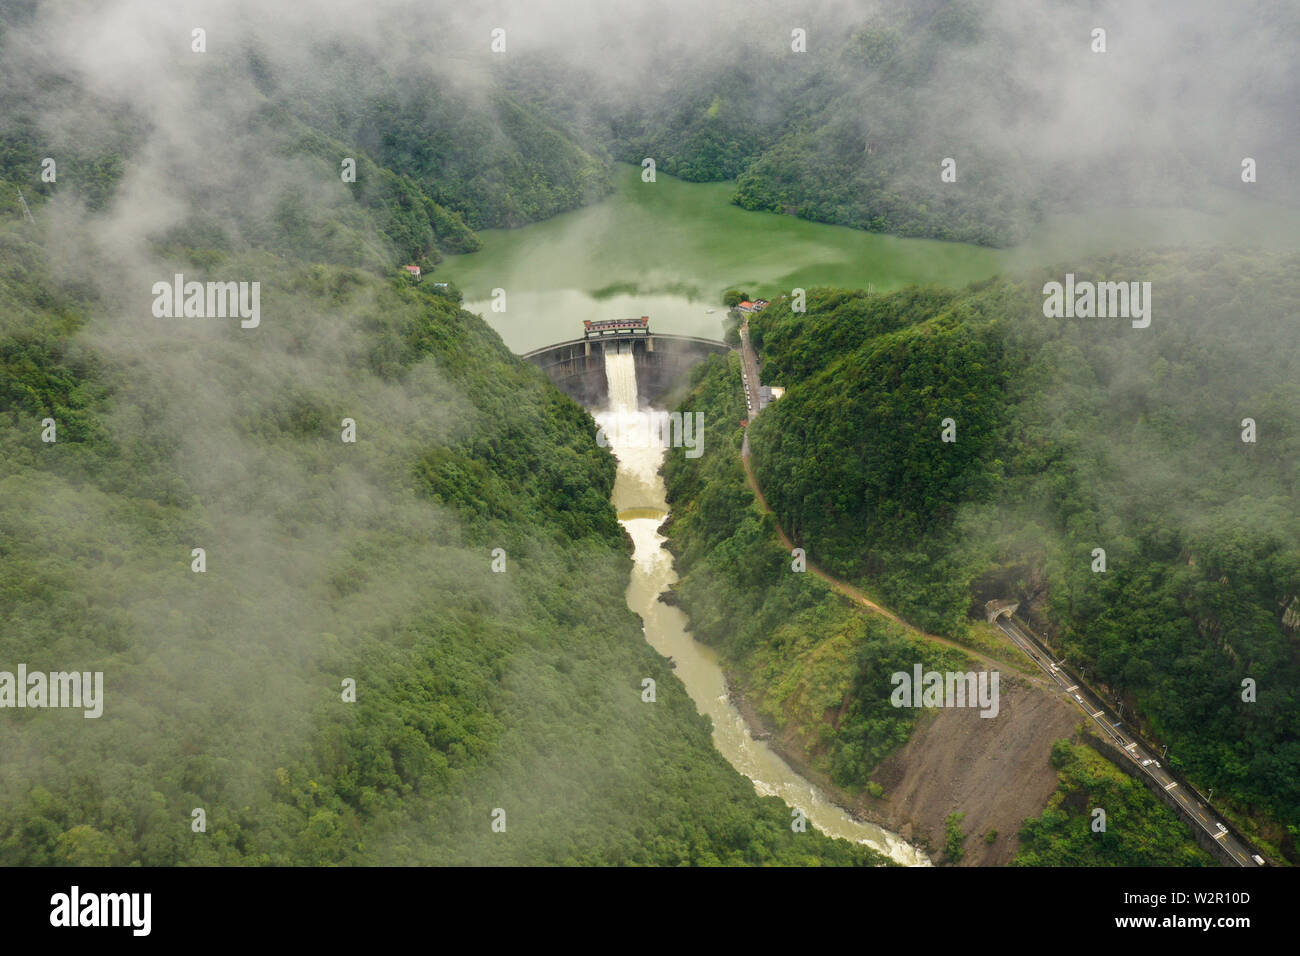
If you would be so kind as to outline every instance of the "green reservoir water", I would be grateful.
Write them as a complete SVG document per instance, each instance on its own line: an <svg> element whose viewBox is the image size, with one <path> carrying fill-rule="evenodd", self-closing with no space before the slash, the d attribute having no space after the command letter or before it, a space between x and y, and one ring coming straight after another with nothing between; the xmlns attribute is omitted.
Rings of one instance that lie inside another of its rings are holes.
<svg viewBox="0 0 1300 956"><path fill-rule="evenodd" d="M1021 247L1002 251L960 243L895 238L768 213L746 211L730 203L733 183L687 183L660 173L655 183L642 183L639 167L624 165L617 168L615 193L599 204L518 229L483 231L480 252L447 258L435 274L460 286L468 310L482 315L518 353L580 336L583 320L649 315L656 331L720 338L725 310L720 304L721 293L731 287L768 299L796 288L827 285L887 291L915 283L936 283L959 287L976 280L1037 265L1068 264L1086 256L1132 248L1226 242L1239 249L1255 244L1300 249L1300 219L1294 212L1258 202L1239 191L1224 189L1210 196L1203 210L1163 209L1107 210L1048 218ZM492 289L505 289L505 312L491 311Z"/></svg>
<svg viewBox="0 0 1300 956"><path fill-rule="evenodd" d="M1229 240L1240 248L1254 239L1280 245L1284 236L1296 247L1296 217L1257 207L1247 209L1232 195L1219 211L1133 210L1049 219L1021 248L999 251L963 244L888 237L771 214L744 211L730 203L732 183L691 184L661 174L655 184L642 183L638 167L619 168L616 192L603 203L519 229L483 231L483 248L474 254L449 258L435 273L461 287L467 310L483 315L516 353L578 337L584 320L649 315L656 331L718 338L722 331L721 293L731 286L763 298L821 285L887 291L917 282L960 286L992 275L1142 245L1153 246ZM909 865L929 865L926 855L894 834L850 817L753 735L728 697L726 679L715 652L693 640L683 612L657 600L677 577L657 529L668 512L660 467L663 451L620 447L613 504L635 544L635 565L627 592L628 606L641 617L647 642L675 662L676 674L702 714L710 717L718 750L765 795L778 795L829 835L865 842ZM606 353L612 407L637 408L636 381L630 354ZM505 289L505 311L492 311L493 289Z"/></svg>
<svg viewBox="0 0 1300 956"><path fill-rule="evenodd" d="M451 279L462 289L467 310L482 314L512 349L519 352L581 336L582 320L647 315L656 331L720 338L725 310L720 303L721 293L732 286L766 299L798 287L827 285L888 290L914 283L935 282L960 286L999 271L1003 256L996 251L965 244L895 238L773 214L746 211L730 203L732 183L687 183L659 173L656 183L642 183L639 167L618 167L616 193L599 204L518 229L483 231L483 248L476 253L448 258L437 270L437 277ZM490 296L494 287L506 290L506 312L491 312Z"/></svg>

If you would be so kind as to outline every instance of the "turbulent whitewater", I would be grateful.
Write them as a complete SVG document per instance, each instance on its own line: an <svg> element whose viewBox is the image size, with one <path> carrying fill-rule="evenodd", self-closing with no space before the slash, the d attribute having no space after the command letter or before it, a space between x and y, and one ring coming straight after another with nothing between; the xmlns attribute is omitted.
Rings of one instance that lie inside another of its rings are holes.
<svg viewBox="0 0 1300 956"><path fill-rule="evenodd" d="M728 700L725 680L715 652L689 635L687 617L678 609L660 602L657 598L677 580L671 556L657 530L667 516L666 490L659 471L666 449L649 446L644 434L630 437L615 428L617 419L640 410L632 352L605 350L609 405L593 416L606 433L618 463L613 499L621 523L634 541L634 566L627 592L628 606L643 619L647 643L676 663L676 673L700 712L712 720L714 744L735 768L751 780L759 794L777 796L793 808L801 809L813 825L828 835L865 843L902 864L930 866L927 856L900 837L870 823L856 821L834 804L817 788L794 772L766 743L754 739L740 713Z"/></svg>

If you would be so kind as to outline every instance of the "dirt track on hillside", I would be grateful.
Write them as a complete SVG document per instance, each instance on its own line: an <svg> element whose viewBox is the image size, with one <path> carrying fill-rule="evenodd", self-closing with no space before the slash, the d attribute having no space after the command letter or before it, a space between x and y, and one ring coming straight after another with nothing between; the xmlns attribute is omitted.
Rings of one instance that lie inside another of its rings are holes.
<svg viewBox="0 0 1300 956"><path fill-rule="evenodd" d="M1008 643L1008 659L1000 661L953 640L925 632L903 620L898 615L867 597L862 591L851 584L831 575L805 557L807 571L826 583L834 590L860 605L893 621L924 640L953 648L992 667L1005 666L1010 658L1019 658L1022 653ZM748 485L763 512L773 513L756 481L749 459L748 436L746 432L742 449L741 461ZM779 523L775 521L775 530L784 547L792 552L794 546ZM1047 682L1037 677L1026 677L1032 682L1047 688Z"/></svg>
<svg viewBox="0 0 1300 956"><path fill-rule="evenodd" d="M1041 678L1014 676L1001 668L1007 665L948 639L918 631L853 587L809 563L807 569L862 607L897 622L925 640L950 646L1001 671L1000 706L998 716L984 719L974 707L929 710L904 747L885 760L870 778L885 790L882 799L852 798L811 767L808 757L815 728L788 728L772 738L772 745L792 767L857 816L880 824L925 848L935 863L943 862L946 817L953 812L966 813L960 825L967 836L961 866L1005 865L1013 859L1019 847L1019 830L1026 818L1039 816L1057 785L1057 773L1050 763L1051 747L1057 739L1073 737L1080 715ZM741 455L748 484L763 511L771 511L751 471L747 433ZM732 696L751 726L767 728L744 691ZM793 547L778 523L776 530L786 548ZM1008 660L1022 653L1008 644ZM998 831L993 843L984 841L989 831Z"/></svg>

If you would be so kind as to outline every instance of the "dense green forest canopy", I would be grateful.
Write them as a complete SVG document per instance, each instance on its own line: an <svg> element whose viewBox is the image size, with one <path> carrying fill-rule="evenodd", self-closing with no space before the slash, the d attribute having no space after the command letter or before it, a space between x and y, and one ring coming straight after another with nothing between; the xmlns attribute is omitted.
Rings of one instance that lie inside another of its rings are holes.
<svg viewBox="0 0 1300 956"><path fill-rule="evenodd" d="M157 115L101 96L75 78L28 70L8 45L0 57L0 448L0 670L103 672L103 712L5 708L0 735L0 862L11 865L346 864L887 864L870 848L791 829L789 807L756 791L713 747L709 727L624 602L631 551L609 502L615 467L588 414L507 349L482 319L459 309L458 296L398 275L398 266L476 247L475 226L513 224L589 201L600 189L600 165L545 122L500 97L494 114L410 87L372 88L344 122L321 117L342 104L343 88L309 90L250 49L212 64L211 82L173 89L224 120L160 132ZM258 281L262 321L254 330L223 318L159 318L152 313L150 287L180 272L190 281ZM85 116L89 126L50 131L50 114ZM57 181L41 180L42 157L58 156ZM357 159L355 184L340 177L341 157ZM644 678L657 681L656 702L642 702Z"/></svg>
<svg viewBox="0 0 1300 956"><path fill-rule="evenodd" d="M699 459L669 454L664 469L673 513L666 530L680 576L672 597L690 616L694 636L719 650L738 685L775 729L800 731L809 765L848 793L888 799L889 795L870 778L882 761L906 742L918 726L919 711L890 706L891 675L921 662L925 670L966 671L974 665L963 653L918 639L882 616L862 612L810 573L792 573L790 553L780 544L771 515L761 513L745 481L739 458L742 431L725 425L725 440L710 441ZM1086 748L1062 742L1053 750L1060 788L1040 815L1026 822L1016 863L1023 865L1207 865L1211 858L1194 845L1189 828L1144 787ZM856 293L818 293L807 321L838 344L905 323L908 309L932 309L960 294L907 289L892 297L873 297L875 323L843 321L862 300ZM692 390L682 398L680 409L701 411L708 423L736 423L744 412L738 357L711 357L695 374ZM1092 840L1090 808L1098 805L1115 814L1110 837Z"/></svg>
<svg viewBox="0 0 1300 956"><path fill-rule="evenodd" d="M9 665L104 672L104 716L93 721L68 711L6 710L0 769L0 859L9 864L370 863L881 863L871 850L791 830L785 805L763 798L713 750L708 726L624 606L629 551L609 503L614 462L596 443L590 417L452 300L405 282L332 265L282 266L256 252L222 262L227 269L266 277L260 332L150 317L145 296L137 309L115 312L45 269L40 229L10 219L1 233L0 428L6 453L0 471L0 653ZM640 701L644 676L659 682L657 704ZM344 417L357 421L357 443L340 441ZM507 810L507 833L491 832L494 808ZM57 442L40 441L44 418L57 421ZM193 809L206 810L207 833L191 832ZM192 571L191 548L206 549L206 572ZM356 703L342 700L343 679L356 681ZM496 548L504 549L505 573L491 573Z"/></svg>
<svg viewBox="0 0 1300 956"><path fill-rule="evenodd" d="M463 89L449 76L405 69L405 59L378 70L369 54L333 40L306 41L301 60L288 63L273 41L250 37L235 49L201 61L168 88L189 110L160 119L163 108L146 97L116 98L32 56L17 33L0 58L0 201L8 209L20 187L31 200L61 194L99 212L110 203L147 202L141 195L118 192L127 171L165 183L167 195L182 206L158 239L182 250L228 251L252 245L279 254L372 269L410 262L430 270L446 255L477 250L477 229L520 225L596 201L609 191L609 158L598 145L585 150L566 129L501 90ZM185 150L160 151L147 148L164 123L168 133L191 141ZM37 6L7 3L13 24L23 24ZM56 160L54 182L43 177L45 158Z"/></svg>
<svg viewBox="0 0 1300 956"><path fill-rule="evenodd" d="M203 81L191 111L216 130L242 130L251 123L286 140L286 151L323 178L348 156L360 167L351 200L365 206L401 258L431 267L442 254L475 249L474 229L516 226L587 204L608 194L611 162L654 160L661 171L692 181L735 180L738 205L878 232L1005 246L1021 242L1044 214L1129 205L1214 207L1242 193L1243 151L1265 165L1298 145L1289 111L1298 94L1293 70L1300 5L1256 0L1237 6L1232 23L1198 22L1179 31L1164 30L1163 7L1105 11L1114 51L1092 52L1089 37L1105 5L1088 3L1067 11L1012 1L989 5L963 0L887 0L866 11L827 5L809 10L801 27L776 3L745 8L743 26L693 32L676 58L640 40L634 15L575 27L579 38L548 45L535 29L522 49L494 58L477 29L456 16L425 12L431 45L393 23L380 30L382 38L341 37L325 26L292 41L250 34L187 77ZM0 146L0 176L48 192L34 171L43 157L58 154L71 187L101 205L158 118L24 53L21 42L11 47L0 93L5 140ZM264 239L267 228L312 234L321 245L356 262L374 254L355 217L340 206L316 217L300 171L258 169L252 155L218 150L209 156L247 184L262 181L277 222L236 225L239 232ZM214 214L205 180L192 188L198 229L231 231L234 208ZM1300 198L1290 177L1262 174L1248 186L1251 197L1295 203ZM18 32L44 9L37 0L4 0L0 28ZM1216 68L1217 57L1258 49L1249 70ZM73 117L51 136L43 118L52 112ZM794 30L804 31L804 52L795 52ZM223 99L248 106L228 113ZM700 27L721 28L717 14ZM951 159L951 182L940 176Z"/></svg>
<svg viewBox="0 0 1300 956"><path fill-rule="evenodd" d="M913 289L886 296L836 290L810 291L806 315L793 312L786 298L751 319L752 336L763 354L763 381L789 389L749 430L755 470L770 503L795 541L834 573L871 583L910 621L939 633L960 633L968 614L989 597L1014 598L1069 656L1137 711L1139 720L1170 747L1170 762L1231 801L1237 813L1267 820L1261 836L1291 854L1300 831L1300 653L1300 536L1297 467L1300 437L1300 354L1292 335L1300 304L1296 256L1212 251L1107 257L1076 271L1079 280L1152 282L1153 321L1140 330L1127 319L1044 318L1042 286L1065 272L981 283L964 291ZM1259 686L1257 701L1242 700L1247 678ZM1097 548L1105 551L1105 571L1097 571Z"/></svg>
<svg viewBox="0 0 1300 956"><path fill-rule="evenodd" d="M790 60L787 23L761 43L741 29L724 48L639 89L635 70L605 85L580 68L460 58L449 39L431 53L399 23L352 43L332 25L275 43L244 35L199 61L162 46L124 66L108 42L78 48L104 69L70 70L44 47L38 0L0 0L0 652L35 668L104 670L108 700L98 721L56 711L6 712L0 767L0 860L11 863L880 863L870 850L790 830L787 807L762 798L712 750L707 727L624 607L628 547L608 503L613 467L588 418L447 294L394 273L479 247L478 229L519 225L600 199L612 160L656 157L662 170L696 180L735 178L738 204L861 228L998 245L1014 242L1046 207L1185 200L1238 175L1242 149L1285 156L1295 130L1259 117L1296 101L1288 51L1229 78L1207 68L1187 80L1224 87L1176 137L1114 143L1094 124L1043 153L1021 148L1078 126L1034 70L1060 52L972 2L887 3ZM867 582L917 625L954 634L980 599L1009 595L1170 747L1170 761L1223 798L1251 834L1294 859L1300 828L1298 359L1292 332L1300 306L1295 258L1218 251L1096 259L1080 279L1150 279L1157 294L1152 327L1042 317L1041 275L953 290L811 291L806 315L779 300L752 322L767 381L789 390L751 429L755 467L783 526L828 569ZM889 626L862 622L809 580L776 573L786 558L744 487L731 428L697 463L668 465L683 594L701 635L743 662L785 714L809 714L884 675L906 646ZM262 327L150 318L148 287L180 270L195 280L258 279L264 288ZM861 704L823 741L827 771L848 786L907 736L910 716ZM1168 77L1139 58L1134 98L1115 97L1111 131L1164 122ZM696 383L710 422L743 418L736 361L714 359ZM1250 34L1295 42L1296 4L1249 3ZM1049 812L1031 832L1041 862L1072 821ZM1064 785L1102 786L1088 765L1060 755ZM1070 19L1085 60L1089 7ZM642 677L659 681L658 704L639 701ZM941 183L939 159L957 156L957 181ZM1284 195L1283 177L1263 177L1260 195ZM735 620L733 598L758 608L752 621ZM358 443L340 442L342 419L357 421ZM489 828L494 808L507 809L507 833ZM207 550L207 571L191 571L192 548ZM193 809L207 810L207 833L190 829ZM343 678L357 681L356 703L340 699ZM1244 679L1258 681L1258 701L1241 701Z"/></svg>
<svg viewBox="0 0 1300 956"><path fill-rule="evenodd" d="M1144 784L1107 761L1097 751L1062 740L1054 744L1051 760L1059 775L1059 785L1041 816L1027 820L1020 834L1021 845L1013 866L1210 866L1215 862L1207 852L1189 841L1187 827L1171 810L1155 802ZM1105 808L1106 829L1094 830L1095 808Z"/></svg>
<svg viewBox="0 0 1300 956"><path fill-rule="evenodd" d="M892 622L860 614L813 575L790 573L790 558L776 536L771 516L760 513L744 480L738 454L744 405L737 355L711 357L696 373L693 388L680 407L703 415L705 423L733 423L721 429L726 437L710 439L698 459L670 453L663 468L673 514L666 528L680 578L672 593L690 615L693 636L721 651L746 688L759 692L767 717L780 727L792 720L825 729L817 764L839 786L861 787L876 764L905 741L917 721L917 711L889 706L890 674L922 660L927 668L954 669L963 662L959 654L943 653L911 641ZM840 709L846 700L850 704L834 728L820 723L827 708Z"/></svg>
<svg viewBox="0 0 1300 956"><path fill-rule="evenodd" d="M1177 4L1113 6L1085 2L1068 6L964 0L886 0L866 8L822 6L792 14L788 5L749 4L742 27L670 69L651 56L633 82L617 83L625 69L537 66L519 69L507 79L515 94L557 115L572 101L592 104L573 123L623 161L638 164L648 156L664 171L691 181L735 180L737 205L878 232L1004 246L1018 244L1045 214L1125 205L1210 207L1245 189L1294 205L1300 198L1293 176L1260 177L1247 188L1240 180L1243 156L1285 156L1295 151L1297 131L1288 118L1297 94L1295 74L1284 65L1300 53L1300 5L1256 0L1236 6L1227 21L1207 7L1199 17ZM1095 52L1092 33L1102 23L1108 28L1108 49ZM950 181L940 177L946 160L952 160Z"/></svg>

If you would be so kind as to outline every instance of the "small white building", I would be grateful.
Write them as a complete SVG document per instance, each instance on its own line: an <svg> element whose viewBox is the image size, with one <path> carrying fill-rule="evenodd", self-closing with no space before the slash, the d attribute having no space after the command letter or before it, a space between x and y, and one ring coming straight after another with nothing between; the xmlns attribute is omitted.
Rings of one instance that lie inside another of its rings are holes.
<svg viewBox="0 0 1300 956"><path fill-rule="evenodd" d="M784 395L785 387L760 385L759 390L760 410L766 407L772 401L779 399Z"/></svg>

